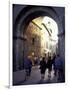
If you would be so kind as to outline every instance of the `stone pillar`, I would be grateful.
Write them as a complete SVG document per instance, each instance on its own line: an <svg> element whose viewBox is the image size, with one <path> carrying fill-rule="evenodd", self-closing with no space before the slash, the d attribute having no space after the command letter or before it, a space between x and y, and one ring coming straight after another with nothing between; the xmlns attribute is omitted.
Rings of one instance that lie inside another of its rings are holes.
<svg viewBox="0 0 69 90"><path fill-rule="evenodd" d="M58 47L60 56L64 59L65 59L65 37L64 33L62 33L58 35L59 40L58 43Z"/></svg>
<svg viewBox="0 0 69 90"><path fill-rule="evenodd" d="M17 39L15 45L16 46L15 49L15 55L16 65L15 68L16 66L16 71L20 70L19 69L19 43Z"/></svg>
<svg viewBox="0 0 69 90"><path fill-rule="evenodd" d="M63 78L65 82L65 33L64 32L60 34L59 37L59 45L58 49L61 49L59 51L61 52L59 52L61 59L62 57L63 63Z"/></svg>

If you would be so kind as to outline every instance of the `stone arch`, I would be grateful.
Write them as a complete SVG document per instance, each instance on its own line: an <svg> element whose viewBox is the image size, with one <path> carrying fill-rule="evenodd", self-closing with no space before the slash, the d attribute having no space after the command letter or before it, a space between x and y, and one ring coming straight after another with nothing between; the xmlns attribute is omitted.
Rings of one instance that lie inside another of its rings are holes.
<svg viewBox="0 0 69 90"><path fill-rule="evenodd" d="M55 20L58 26L58 33L61 33L62 31L61 27L62 29L62 24L57 13L56 12L52 7L38 6L28 6L24 8L23 9L18 16L15 22L14 26L14 30L13 30L15 35L18 36L19 36L19 33L25 32L27 26L31 20L37 17L42 16L48 16Z"/></svg>
<svg viewBox="0 0 69 90"><path fill-rule="evenodd" d="M21 68L23 63L22 60L23 62L23 50L22 52L23 48L21 48L23 46L23 42L21 42L25 39L23 39L23 34L25 31L28 25L31 20L37 18L35 17L43 16L47 16L55 20L58 26L58 33L61 33L62 31L62 24L60 20L59 16L55 10L54 11L53 7L39 6L27 6L22 9L24 10L21 10L21 11L17 17L13 27L13 49L14 47L13 52L14 54L13 59L14 57L13 61L13 65L15 66L12 66L16 68L16 70L19 70L19 62L20 64L20 69L23 69ZM17 40L14 40L16 37ZM22 41L19 40L20 38ZM21 49L20 51L19 46Z"/></svg>

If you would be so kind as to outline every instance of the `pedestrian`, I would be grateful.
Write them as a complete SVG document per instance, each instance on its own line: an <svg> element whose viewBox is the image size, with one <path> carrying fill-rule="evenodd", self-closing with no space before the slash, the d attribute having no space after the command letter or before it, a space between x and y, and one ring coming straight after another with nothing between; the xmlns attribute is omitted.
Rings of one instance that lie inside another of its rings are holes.
<svg viewBox="0 0 69 90"><path fill-rule="evenodd" d="M24 61L24 67L26 71L26 76L30 76L31 72L32 65L31 56L28 56Z"/></svg>
<svg viewBox="0 0 69 90"><path fill-rule="evenodd" d="M51 56L48 56L47 69L48 67L48 77L51 77L52 65L52 61Z"/></svg>
<svg viewBox="0 0 69 90"><path fill-rule="evenodd" d="M45 75L46 65L45 58L44 56L40 62L40 66L41 74L41 80L43 80Z"/></svg>
<svg viewBox="0 0 69 90"><path fill-rule="evenodd" d="M52 63L54 71L55 71L55 62L56 54L54 52L52 59ZM55 76L55 73L54 74Z"/></svg>
<svg viewBox="0 0 69 90"><path fill-rule="evenodd" d="M59 53L55 59L55 75L56 75L58 80L62 78L63 77L62 73L63 75L63 61L60 56Z"/></svg>

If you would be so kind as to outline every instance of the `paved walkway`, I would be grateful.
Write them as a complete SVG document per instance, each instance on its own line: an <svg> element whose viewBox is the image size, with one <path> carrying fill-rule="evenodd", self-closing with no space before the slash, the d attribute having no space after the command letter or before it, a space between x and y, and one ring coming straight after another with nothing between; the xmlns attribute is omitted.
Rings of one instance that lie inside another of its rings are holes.
<svg viewBox="0 0 69 90"><path fill-rule="evenodd" d="M57 83L58 81L57 82L57 77L54 76L54 70L52 70L51 75L51 77L48 77L48 70L46 70L45 75L45 77L43 81L41 81L41 77L40 70L38 66L33 66L35 67L32 67L31 75L30 76L27 80L22 83L20 83L20 85L24 85L35 84L39 84L52 83Z"/></svg>

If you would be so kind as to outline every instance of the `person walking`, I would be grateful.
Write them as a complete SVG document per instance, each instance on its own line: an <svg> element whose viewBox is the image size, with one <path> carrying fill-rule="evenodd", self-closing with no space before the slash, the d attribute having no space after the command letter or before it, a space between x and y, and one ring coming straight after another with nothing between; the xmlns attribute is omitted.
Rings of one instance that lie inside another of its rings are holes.
<svg viewBox="0 0 69 90"><path fill-rule="evenodd" d="M55 71L55 68L56 70L55 66L55 62L56 54L54 52L52 59L53 70ZM55 74L55 73L54 71L54 76Z"/></svg>
<svg viewBox="0 0 69 90"><path fill-rule="evenodd" d="M63 76L63 61L60 56L59 53L55 59L55 74L57 78L57 80L60 80Z"/></svg>
<svg viewBox="0 0 69 90"><path fill-rule="evenodd" d="M24 61L24 67L26 71L26 77L30 76L31 72L32 65L31 56L28 56Z"/></svg>
<svg viewBox="0 0 69 90"><path fill-rule="evenodd" d="M44 56L40 62L40 66L41 74L41 80L44 80L45 73L46 67L45 57Z"/></svg>
<svg viewBox="0 0 69 90"><path fill-rule="evenodd" d="M48 77L51 77L52 65L51 55L50 57L49 55L47 64L48 72Z"/></svg>

